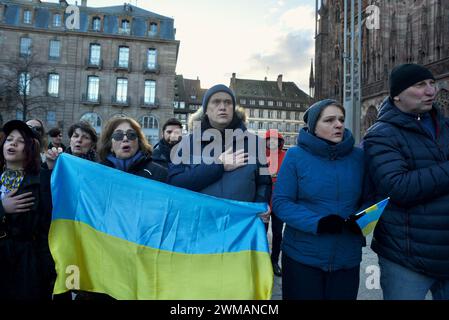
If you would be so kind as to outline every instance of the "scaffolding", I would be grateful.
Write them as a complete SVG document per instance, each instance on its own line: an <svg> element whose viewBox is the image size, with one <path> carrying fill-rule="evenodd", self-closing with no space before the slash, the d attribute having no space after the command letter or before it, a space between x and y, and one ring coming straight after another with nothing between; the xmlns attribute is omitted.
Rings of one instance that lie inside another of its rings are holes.
<svg viewBox="0 0 449 320"><path fill-rule="evenodd" d="M362 2L361 0L344 0L344 33L343 74L344 78L343 93L343 102L346 114L345 126L352 131L356 143L360 143L361 127L361 83L362 27ZM347 3L350 2L350 11ZM357 1L357 8L354 6Z"/></svg>

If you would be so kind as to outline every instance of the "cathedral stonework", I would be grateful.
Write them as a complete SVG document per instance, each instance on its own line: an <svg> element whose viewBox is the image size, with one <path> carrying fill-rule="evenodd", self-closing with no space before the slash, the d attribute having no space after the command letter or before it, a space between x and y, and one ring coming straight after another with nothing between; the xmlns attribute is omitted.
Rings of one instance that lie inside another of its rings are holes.
<svg viewBox="0 0 449 320"><path fill-rule="evenodd" d="M374 1L362 0L363 22L367 19L366 9L370 4L379 7L379 29L362 26L362 43L361 84L362 97L361 114L361 130L362 135L375 121L380 104L388 94L388 75L393 67L402 63L419 63L430 69L436 78L439 89L437 101L443 109L445 114L449 116L449 1L443 0L414 0L396 1L382 0ZM315 60L314 99L332 98L343 102L343 64L344 42L344 0L327 1L323 0L318 0L315 46Z"/></svg>

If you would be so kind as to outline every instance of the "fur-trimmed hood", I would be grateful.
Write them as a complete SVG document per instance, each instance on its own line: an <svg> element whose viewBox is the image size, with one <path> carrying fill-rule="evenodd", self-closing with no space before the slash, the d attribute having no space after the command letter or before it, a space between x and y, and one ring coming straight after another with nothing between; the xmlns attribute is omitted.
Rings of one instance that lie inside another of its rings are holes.
<svg viewBox="0 0 449 320"><path fill-rule="evenodd" d="M201 121L203 117L203 108L199 108L195 113L189 115L188 122L188 127L190 132L194 131L193 130L193 125L194 121ZM239 106L236 106L235 112L237 117L246 125L247 115L246 117L245 109Z"/></svg>

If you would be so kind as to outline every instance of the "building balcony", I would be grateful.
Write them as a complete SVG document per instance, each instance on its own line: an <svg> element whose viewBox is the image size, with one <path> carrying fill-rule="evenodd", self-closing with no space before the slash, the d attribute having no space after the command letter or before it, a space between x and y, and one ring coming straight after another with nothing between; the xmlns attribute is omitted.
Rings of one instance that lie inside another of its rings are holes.
<svg viewBox="0 0 449 320"><path fill-rule="evenodd" d="M146 64L145 62L143 65L143 70L144 74L152 73L156 74L160 74L160 65L158 64L153 65L155 66L148 66L147 62Z"/></svg>
<svg viewBox="0 0 449 320"><path fill-rule="evenodd" d="M119 28L118 31L119 34L124 35L130 35L131 33L131 29L129 28Z"/></svg>
<svg viewBox="0 0 449 320"><path fill-rule="evenodd" d="M154 102L146 101L145 101L144 97L141 97L140 104L140 105L142 108L151 109L158 109L160 105L159 102L158 98L155 98Z"/></svg>
<svg viewBox="0 0 449 320"><path fill-rule="evenodd" d="M131 102L131 97L129 96L126 97L126 100L122 98L118 98L117 96L111 96L111 105L115 106L126 107L130 106Z"/></svg>
<svg viewBox="0 0 449 320"><path fill-rule="evenodd" d="M92 62L88 57L85 62L86 68L87 69L95 69L102 70L103 68L103 59L101 59L98 63L94 62Z"/></svg>
<svg viewBox="0 0 449 320"><path fill-rule="evenodd" d="M132 66L132 62L130 61L126 64L122 63L121 65L118 61L114 61L114 71L120 71L131 72Z"/></svg>
<svg viewBox="0 0 449 320"><path fill-rule="evenodd" d="M86 94L82 94L82 96L81 103L87 105L100 105L101 103L101 95L90 95L90 96Z"/></svg>

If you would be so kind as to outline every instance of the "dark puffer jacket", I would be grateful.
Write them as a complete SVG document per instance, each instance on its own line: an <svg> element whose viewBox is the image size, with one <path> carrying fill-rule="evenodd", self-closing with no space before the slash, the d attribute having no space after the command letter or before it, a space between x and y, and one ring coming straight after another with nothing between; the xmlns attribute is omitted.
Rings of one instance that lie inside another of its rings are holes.
<svg viewBox="0 0 449 320"><path fill-rule="evenodd" d="M410 269L433 277L449 279L449 124L434 105L430 113L436 127L436 140L426 131L418 117L402 112L387 98L381 108L378 120L368 131L364 138L364 148L370 177L374 186L376 198L380 200L390 195L391 199L375 230L372 249L381 256Z"/></svg>
<svg viewBox="0 0 449 320"><path fill-rule="evenodd" d="M234 152L243 145L245 152L249 152L248 164L233 171L224 171L224 165L214 162L214 157L218 157L219 154L213 154L216 150L212 148L213 140L209 141L201 141L201 138L206 130L211 128L208 120L203 121L201 128L201 136L197 136L191 135L183 137L182 141L176 145L176 152L186 161L179 164L170 163L169 166L168 180L170 184L209 195L222 198L240 201L253 202L269 202L271 195L271 178L268 174L268 170L264 152L260 156L258 151L258 137L248 132L241 119L237 115L234 119L229 128L241 130L233 139L229 145L225 145L226 139L222 139L223 145L218 144L221 150L220 153L228 148L232 145ZM267 174L263 175L260 169L264 166ZM199 154L196 154L194 144L198 145ZM260 157L264 156L263 162Z"/></svg>

